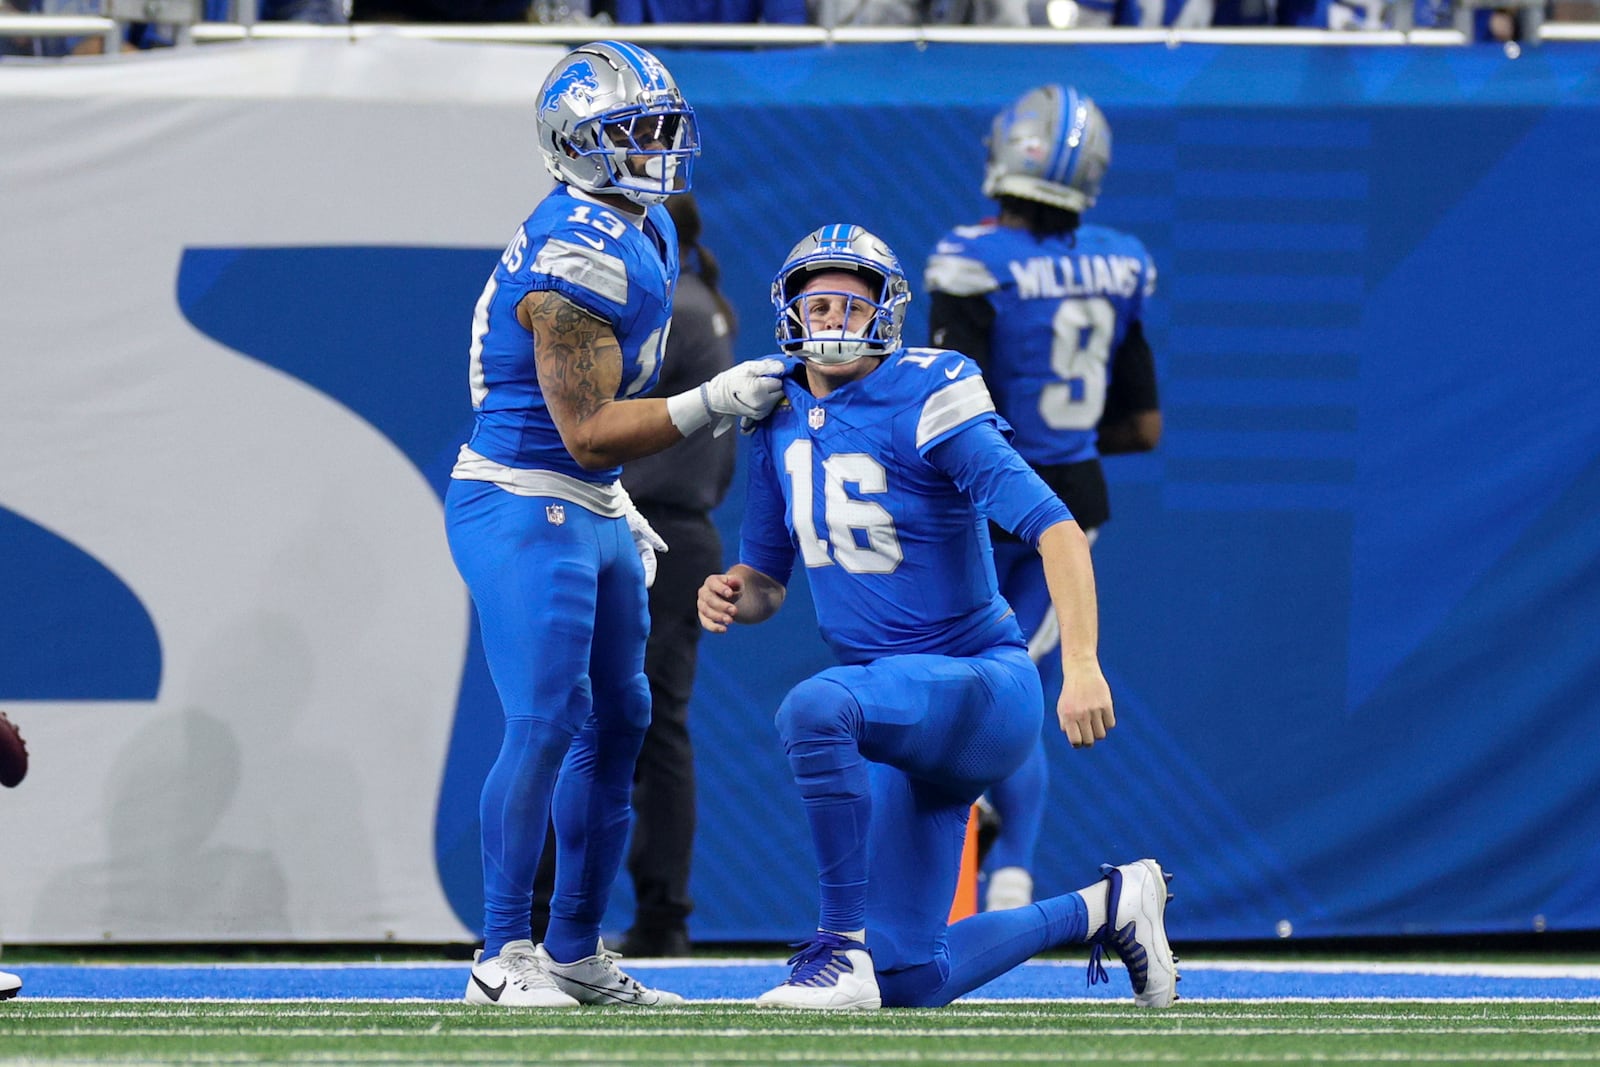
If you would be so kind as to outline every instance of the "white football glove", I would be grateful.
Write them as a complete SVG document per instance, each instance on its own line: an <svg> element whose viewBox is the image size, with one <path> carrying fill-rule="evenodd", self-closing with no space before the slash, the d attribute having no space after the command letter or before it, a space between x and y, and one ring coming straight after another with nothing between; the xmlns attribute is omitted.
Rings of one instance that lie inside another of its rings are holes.
<svg viewBox="0 0 1600 1067"><path fill-rule="evenodd" d="M668 551L668 545L653 528L623 490L626 509L624 515L642 565L647 589L653 585L658 569L656 553Z"/></svg>
<svg viewBox="0 0 1600 1067"><path fill-rule="evenodd" d="M697 389L678 394L668 399L669 417L685 438L709 423L714 425L713 433L718 437L739 421L755 422L766 417L783 397L782 373L784 365L781 360L769 358L741 363L717 375Z"/></svg>

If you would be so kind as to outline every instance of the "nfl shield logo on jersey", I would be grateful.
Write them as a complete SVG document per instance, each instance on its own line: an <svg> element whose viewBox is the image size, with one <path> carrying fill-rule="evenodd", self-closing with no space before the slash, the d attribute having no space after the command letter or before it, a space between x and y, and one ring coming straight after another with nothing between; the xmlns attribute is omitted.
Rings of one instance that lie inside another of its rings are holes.
<svg viewBox="0 0 1600 1067"><path fill-rule="evenodd" d="M558 504L551 504L546 506L546 514L548 522L553 525L559 526L565 523L565 512L564 505Z"/></svg>
<svg viewBox="0 0 1600 1067"><path fill-rule="evenodd" d="M824 410L819 407L812 407L808 414L808 421L809 427L813 430L818 430L824 425L826 417Z"/></svg>

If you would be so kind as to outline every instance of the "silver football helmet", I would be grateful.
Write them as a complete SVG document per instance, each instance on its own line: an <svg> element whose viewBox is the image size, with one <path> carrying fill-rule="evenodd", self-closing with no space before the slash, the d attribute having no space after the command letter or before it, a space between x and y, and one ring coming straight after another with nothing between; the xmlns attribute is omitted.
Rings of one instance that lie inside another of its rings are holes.
<svg viewBox="0 0 1600 1067"><path fill-rule="evenodd" d="M1070 87L1046 85L1029 91L995 117L987 143L989 154L982 193L989 197L1013 196L1080 213L1095 203L1111 157L1111 135L1108 123L1093 101Z"/></svg>
<svg viewBox="0 0 1600 1067"><path fill-rule="evenodd" d="M773 283L771 293L776 315L776 336L779 347L785 353L802 355L809 362L821 365L845 364L865 355L884 356L898 349L910 296L910 286L897 257L885 242L859 225L835 224L822 227L807 235L791 250ZM858 303L871 308L871 319L859 333L812 325L804 297L824 294L845 297L845 321ZM816 290L802 293L811 277L821 271L844 270L859 276L875 296L869 299L853 293Z"/></svg>
<svg viewBox="0 0 1600 1067"><path fill-rule="evenodd" d="M644 206L691 189L692 165L700 150L696 118L665 66L651 53L635 45L616 41L603 41L579 46L560 60L547 77L540 95L538 138L546 166L557 180L591 193L618 193Z"/></svg>

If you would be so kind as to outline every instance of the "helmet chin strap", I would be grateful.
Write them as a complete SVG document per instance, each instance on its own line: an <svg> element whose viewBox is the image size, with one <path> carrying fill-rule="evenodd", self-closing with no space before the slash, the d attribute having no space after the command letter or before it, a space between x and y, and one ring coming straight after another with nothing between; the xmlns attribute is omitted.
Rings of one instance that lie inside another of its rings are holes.
<svg viewBox="0 0 1600 1067"><path fill-rule="evenodd" d="M662 203L679 190L673 187L682 161L674 156L651 154L644 157L642 165L643 174L634 173L629 164L629 155L640 155L619 146L610 153L611 171L609 187L606 191L623 195L637 203L648 205Z"/></svg>
<svg viewBox="0 0 1600 1067"><path fill-rule="evenodd" d="M819 358L808 352L801 353L806 365L820 370L824 370L852 365L864 359L876 359L881 360L888 354L880 351L870 351L843 358L835 358L829 359Z"/></svg>
<svg viewBox="0 0 1600 1067"><path fill-rule="evenodd" d="M680 161L675 157L663 155L652 155L647 157L644 162L645 176L664 183L672 181L676 176Z"/></svg>
<svg viewBox="0 0 1600 1067"><path fill-rule="evenodd" d="M811 335L800 345L801 352L807 362L820 366L835 366L852 362L865 356L881 356L885 354L880 343L867 340L861 332L842 329L820 331Z"/></svg>

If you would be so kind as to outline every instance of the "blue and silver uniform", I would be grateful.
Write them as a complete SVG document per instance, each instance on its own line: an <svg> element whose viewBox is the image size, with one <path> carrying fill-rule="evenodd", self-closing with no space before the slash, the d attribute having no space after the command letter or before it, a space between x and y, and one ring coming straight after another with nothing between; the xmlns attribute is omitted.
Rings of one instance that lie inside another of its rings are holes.
<svg viewBox="0 0 1600 1067"><path fill-rule="evenodd" d="M965 336L983 365L999 409L1016 429L1015 446L1071 508L1092 539L1111 513L1097 446L1098 426L1113 395L1113 407L1154 404L1154 381L1141 325L1146 301L1154 294L1157 270L1139 239L1104 227L1085 225L1065 234L1037 235L1022 229L987 224L956 228L940 240L925 269L926 287L970 305L982 301L988 314L964 313L968 320L988 324L977 337L969 325ZM994 562L1003 595L1015 610L1049 694L1059 686L1059 627L1052 611L1042 562L1031 545L995 534ZM1005 831L987 858L991 869L1013 867L1032 870L1050 772L1042 742L1016 773L989 794L1005 821Z"/></svg>
<svg viewBox="0 0 1600 1067"><path fill-rule="evenodd" d="M623 364L619 399L642 394L656 383L669 326L678 266L676 229L665 207L652 205L642 223L559 185L515 232L481 295L474 312L469 376L476 427L466 447L474 455L511 468L552 471L602 486L617 481L621 467L595 472L584 471L566 450L538 385L532 337L517 320L516 307L530 291L554 291L608 324L621 347ZM470 469L457 471L455 477L473 477Z"/></svg>
<svg viewBox="0 0 1600 1067"><path fill-rule="evenodd" d="M472 323L469 378L476 426L458 459L445 502L450 550L477 608L486 659L507 720L501 753L486 779L481 801L485 883L485 959L530 934L531 892L553 802L560 866L546 945L561 960L591 955L626 837L632 772L649 720L650 702L643 664L649 625L643 570L623 513L627 502L617 482L620 468L585 472L565 449L538 380L533 335L517 320L516 307L530 292L553 291L610 327L622 351L618 400L653 387L668 330L678 268L676 230L664 207L631 217L559 184L514 234L476 305Z"/></svg>
<svg viewBox="0 0 1600 1067"><path fill-rule="evenodd" d="M740 561L785 584L797 558L805 566L823 635L844 665L823 671L789 691L776 717L818 850L822 929L847 932L866 927L885 1005L941 1004L988 979L998 947L946 932L969 805L986 787L1014 770L1038 738L1042 714L1041 686L1008 606L998 594L989 554L986 514L1033 544L1049 526L1072 520L1066 508L1005 442L1006 428L974 363L952 351L898 348L872 372L817 399L793 375L786 381L786 402L756 429L751 449Z"/></svg>
<svg viewBox="0 0 1600 1067"><path fill-rule="evenodd" d="M1072 233L1039 237L1022 230L987 224L958 227L941 239L925 268L927 289L960 297L984 296L994 310L989 365L984 368L997 406L1015 430L1014 447L1035 466L1071 463L1096 458L1096 426L1104 410L1108 383L1114 371L1113 360L1132 324L1142 319L1144 303L1154 293L1157 270L1139 239L1104 227L1084 225Z"/></svg>
<svg viewBox="0 0 1600 1067"><path fill-rule="evenodd" d="M770 416L756 436L750 461L767 475L752 480L740 560L786 582L797 550L807 568L822 634L840 661L857 664L900 653L971 654L999 643L1021 643L1016 625L995 584L986 525L970 500L925 454L949 435L974 421L1001 425L976 365L956 354L934 350L901 350L865 379L845 385L820 401L792 378L786 383L786 404Z"/></svg>

